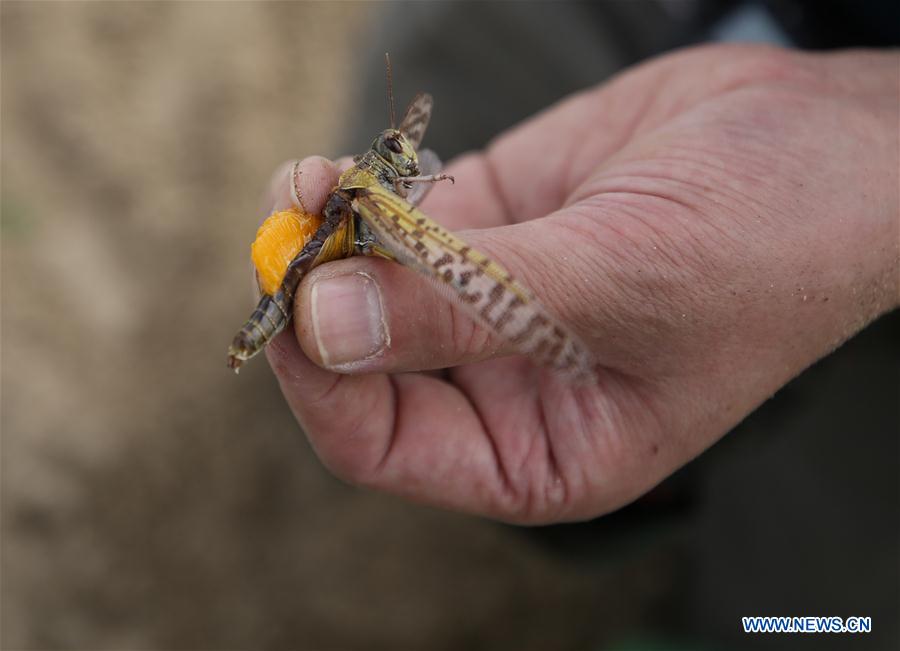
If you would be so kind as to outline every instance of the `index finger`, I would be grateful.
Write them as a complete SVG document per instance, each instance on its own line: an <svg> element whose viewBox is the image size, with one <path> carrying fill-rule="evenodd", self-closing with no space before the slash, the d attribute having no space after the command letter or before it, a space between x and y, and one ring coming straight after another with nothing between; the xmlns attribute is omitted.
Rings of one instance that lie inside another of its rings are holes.
<svg viewBox="0 0 900 651"><path fill-rule="evenodd" d="M309 213L320 214L324 208L327 199L338 180L338 168L335 163L321 156L311 156L300 161L290 160L282 163L273 174L263 198L265 208L269 213L278 210L284 210L296 205Z"/></svg>

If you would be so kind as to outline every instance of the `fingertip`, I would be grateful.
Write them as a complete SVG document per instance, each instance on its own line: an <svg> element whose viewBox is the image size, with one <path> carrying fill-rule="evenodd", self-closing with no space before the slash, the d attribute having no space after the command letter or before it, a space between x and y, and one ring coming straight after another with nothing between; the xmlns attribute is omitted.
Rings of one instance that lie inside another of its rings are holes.
<svg viewBox="0 0 900 651"><path fill-rule="evenodd" d="M337 168L340 174L351 168L355 163L352 156L343 156L334 161L334 164Z"/></svg>
<svg viewBox="0 0 900 651"><path fill-rule="evenodd" d="M312 156L298 162L292 166L290 178L290 188L292 202L308 213L320 214L323 210L328 197L338 180L339 174L338 168L332 161L320 156Z"/></svg>
<svg viewBox="0 0 900 651"><path fill-rule="evenodd" d="M292 160L282 163L272 175L265 198L268 211L283 210L297 205L307 213L320 214L329 195L337 182L340 170L332 161L320 156L311 156L300 160Z"/></svg>
<svg viewBox="0 0 900 651"><path fill-rule="evenodd" d="M290 198L290 184L289 180L291 171L296 161L294 160L288 160L278 165L270 177L262 197L262 203L261 210L267 214L276 210L285 209L291 205Z"/></svg>

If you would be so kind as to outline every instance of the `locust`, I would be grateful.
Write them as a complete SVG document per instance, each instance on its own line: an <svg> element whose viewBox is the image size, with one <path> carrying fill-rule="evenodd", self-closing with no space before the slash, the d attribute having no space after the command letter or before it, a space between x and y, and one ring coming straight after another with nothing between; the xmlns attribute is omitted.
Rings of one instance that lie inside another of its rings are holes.
<svg viewBox="0 0 900 651"><path fill-rule="evenodd" d="M289 263L278 287L262 292L257 307L234 338L228 350L227 365L236 372L290 322L295 292L304 276L320 264L354 255L375 256L395 261L418 272L436 284L451 299L482 326L511 343L516 350L529 356L537 364L581 377L590 374L589 356L583 344L549 313L534 296L502 266L449 232L416 207L436 181L456 181L442 172L440 158L430 150L419 150L432 114L433 100L428 93L417 93L395 128L390 62L386 54L390 127L377 135L368 151L354 158L354 165L344 172L326 202L318 228ZM292 175L295 198L302 203L296 188L297 167Z"/></svg>

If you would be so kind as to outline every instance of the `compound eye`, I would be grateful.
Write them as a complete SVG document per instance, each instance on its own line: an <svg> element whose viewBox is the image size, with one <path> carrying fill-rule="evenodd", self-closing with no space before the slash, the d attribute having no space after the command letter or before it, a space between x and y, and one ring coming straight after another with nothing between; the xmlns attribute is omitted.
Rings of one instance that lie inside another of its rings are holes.
<svg viewBox="0 0 900 651"><path fill-rule="evenodd" d="M394 153L398 154L402 153L402 148L400 144L397 139L391 138L385 139L385 144L388 149Z"/></svg>

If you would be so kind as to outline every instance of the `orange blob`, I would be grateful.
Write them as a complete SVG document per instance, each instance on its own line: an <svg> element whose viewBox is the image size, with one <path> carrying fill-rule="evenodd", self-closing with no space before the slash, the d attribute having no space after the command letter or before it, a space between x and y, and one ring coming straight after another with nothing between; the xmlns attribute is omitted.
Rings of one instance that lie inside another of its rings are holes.
<svg viewBox="0 0 900 651"><path fill-rule="evenodd" d="M280 285L289 264L313 236L323 220L320 216L306 213L295 206L287 210L275 212L266 219L257 231L256 239L251 246L251 257L257 270L261 290L267 294L274 295Z"/></svg>

